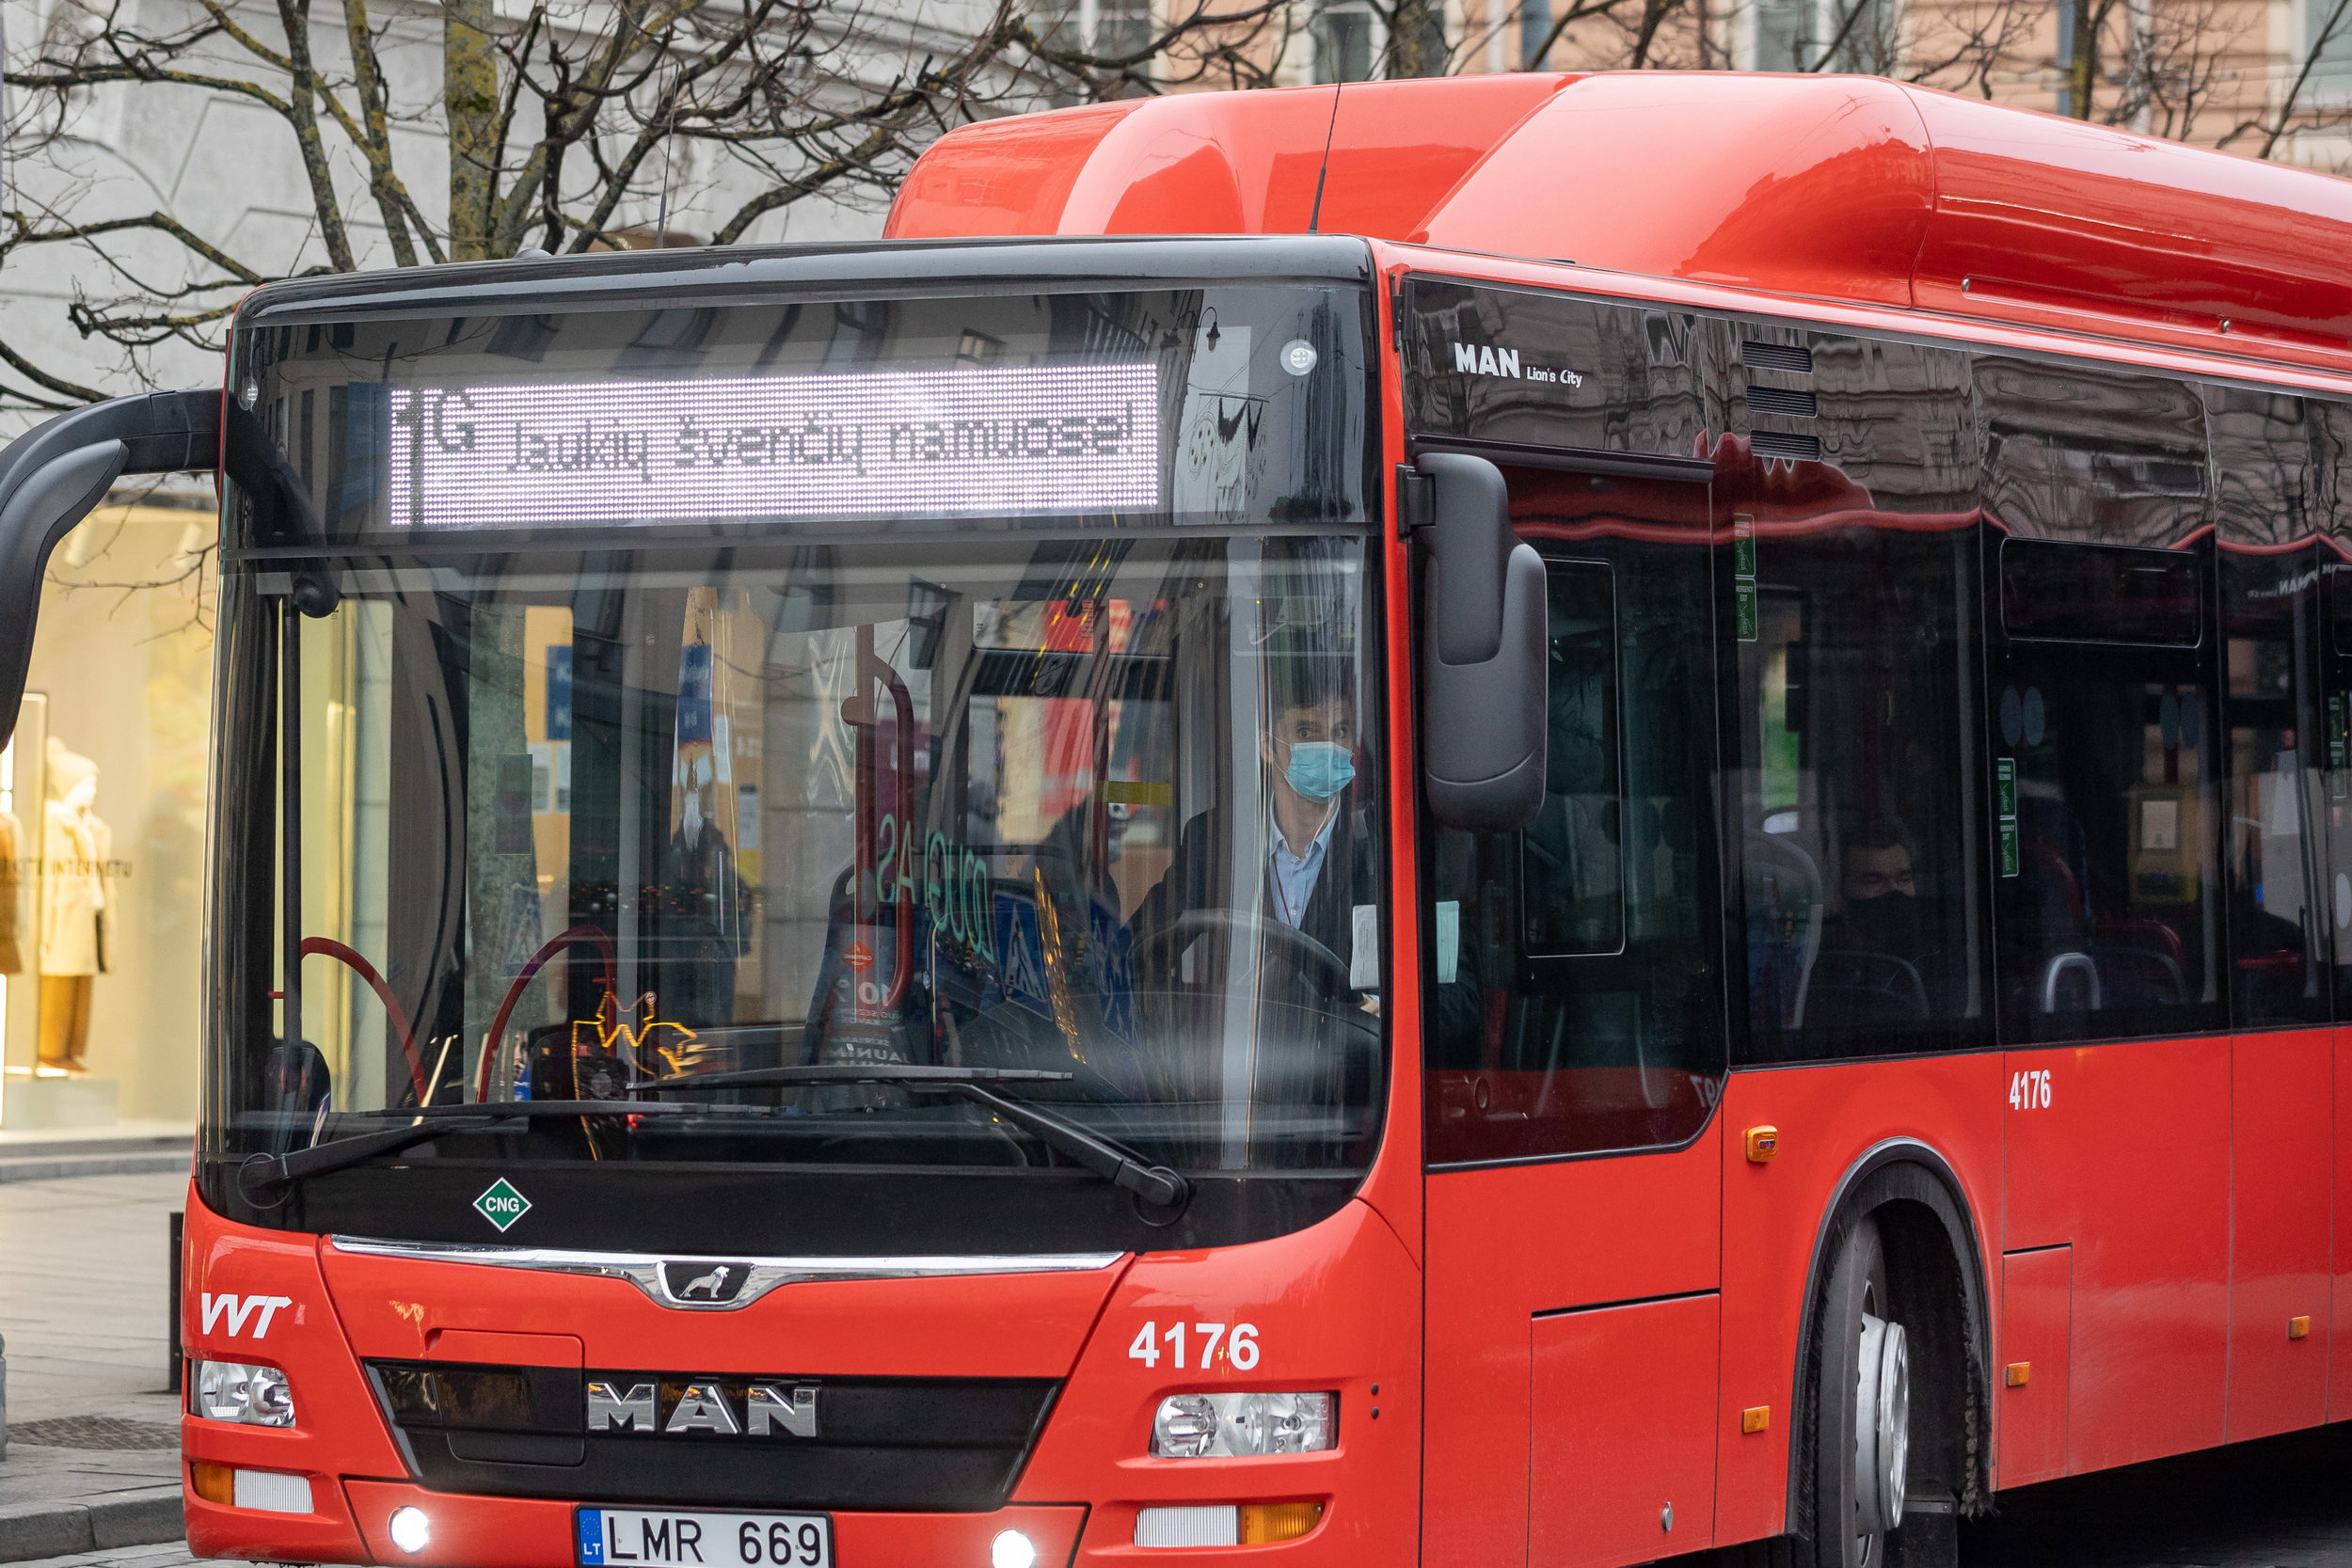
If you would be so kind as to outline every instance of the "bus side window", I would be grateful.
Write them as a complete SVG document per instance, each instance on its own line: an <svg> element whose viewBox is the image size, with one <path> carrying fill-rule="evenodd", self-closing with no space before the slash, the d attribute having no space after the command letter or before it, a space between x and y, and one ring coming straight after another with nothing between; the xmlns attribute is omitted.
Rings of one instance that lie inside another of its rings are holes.
<svg viewBox="0 0 2352 1568"><path fill-rule="evenodd" d="M1554 561L1547 566L1549 643L1547 796L1537 816L1522 832L1522 913L1527 952L1546 956L1603 955L1620 952L1625 941L1625 892L1618 697L1617 634L1613 571L1603 563Z"/></svg>
<svg viewBox="0 0 2352 1568"><path fill-rule="evenodd" d="M1715 499L1729 544L1720 559L1738 751L1729 773L1740 834L1741 914L1733 947L1745 953L1744 1028L1735 1036L1735 1060L1764 1063L1974 1048L1989 1030L1979 880L1984 832L1970 714L1980 701L1974 470L1964 362L1948 351L1815 334L1804 359L1743 356L1754 423L1787 404L1817 413L1780 420L1820 442L1820 461L1785 463L1732 451L1718 456Z"/></svg>
<svg viewBox="0 0 2352 1568"><path fill-rule="evenodd" d="M2341 694L2328 706L2326 610L2331 591L2342 594L2341 552L2327 544L2326 495L2310 479L2325 447L2330 404L2251 389L2214 387L2205 391L2213 456L2226 729L2228 805L2221 851L2228 926L2233 1022L2242 1028L2328 1022L2332 1015L2330 968L2335 900L2324 815L2328 801L2329 746L2343 747L2347 716ZM2352 918L2352 884L2347 884L2343 912Z"/></svg>
<svg viewBox="0 0 2352 1568"><path fill-rule="evenodd" d="M2220 834L2218 656L2212 629L2204 411L2194 388L2156 378L1985 359L1979 362L1979 395L1998 440L1986 475L1985 576L1998 643L1987 663L1991 778L1997 825L1993 864L2002 1039L2010 1044L2225 1029L2217 850Z"/></svg>
<svg viewBox="0 0 2352 1568"><path fill-rule="evenodd" d="M1550 649L1547 797L1535 819L1518 834L1475 836L1424 824L1428 1159L1439 1165L1677 1144L1704 1126L1724 1072L1717 858L1708 792L1714 759L1705 492L1695 487L1508 469L1515 522L1546 554Z"/></svg>

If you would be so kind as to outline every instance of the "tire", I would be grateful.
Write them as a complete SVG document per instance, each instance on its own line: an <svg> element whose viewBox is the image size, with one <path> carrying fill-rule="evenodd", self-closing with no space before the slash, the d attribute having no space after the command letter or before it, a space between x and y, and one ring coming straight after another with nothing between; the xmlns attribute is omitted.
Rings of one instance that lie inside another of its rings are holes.
<svg viewBox="0 0 2352 1568"><path fill-rule="evenodd" d="M1907 1335L1892 1316L1886 1251L1875 1221L1866 1216L1849 1234L1829 1273L1812 1356L1811 1431L1806 1456L1813 1528L1809 1553L1800 1555L1806 1568L1886 1568L1899 1525L1908 1469L1909 1383Z"/></svg>

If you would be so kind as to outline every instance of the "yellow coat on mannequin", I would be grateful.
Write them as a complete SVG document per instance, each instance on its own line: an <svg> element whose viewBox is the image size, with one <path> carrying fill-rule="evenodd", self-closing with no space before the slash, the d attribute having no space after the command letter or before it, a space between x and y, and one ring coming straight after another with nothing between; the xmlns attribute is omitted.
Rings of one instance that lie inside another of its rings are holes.
<svg viewBox="0 0 2352 1568"><path fill-rule="evenodd" d="M47 753L40 955L40 1065L50 1072L81 1072L87 1042L92 980L108 967L108 927L111 917L111 831L92 811L97 786L97 767L90 759L70 752L53 736Z"/></svg>

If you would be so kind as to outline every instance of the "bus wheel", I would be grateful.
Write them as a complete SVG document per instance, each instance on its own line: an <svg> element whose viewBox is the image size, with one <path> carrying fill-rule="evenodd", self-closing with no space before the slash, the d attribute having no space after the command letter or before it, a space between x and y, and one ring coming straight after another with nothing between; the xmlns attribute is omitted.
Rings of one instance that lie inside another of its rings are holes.
<svg viewBox="0 0 2352 1568"><path fill-rule="evenodd" d="M1903 1325L1893 1319L1885 1249L1876 1221L1866 1216L1849 1236L1830 1274L1817 1349L1811 1469L1815 1557L1819 1568L1881 1568L1887 1560L1893 1534L1901 1523L1908 1475L1910 1396L1908 1348Z"/></svg>

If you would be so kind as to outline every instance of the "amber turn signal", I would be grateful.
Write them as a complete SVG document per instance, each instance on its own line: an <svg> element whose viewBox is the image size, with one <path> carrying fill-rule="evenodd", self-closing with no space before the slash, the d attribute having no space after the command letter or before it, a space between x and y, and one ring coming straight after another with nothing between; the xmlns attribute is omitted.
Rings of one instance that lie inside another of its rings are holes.
<svg viewBox="0 0 2352 1568"><path fill-rule="evenodd" d="M1778 1152L1778 1130L1775 1126L1762 1125L1746 1129L1744 1135L1745 1156L1748 1161L1760 1164L1772 1160Z"/></svg>
<svg viewBox="0 0 2352 1568"><path fill-rule="evenodd" d="M1740 1414L1740 1429L1743 1434L1753 1434L1765 1432L1770 1428L1771 1413L1769 1405L1743 1409Z"/></svg>
<svg viewBox="0 0 2352 1568"><path fill-rule="evenodd" d="M2307 1315L2299 1315L2290 1318L2288 1324L2288 1338L2292 1340L2298 1340L2308 1338L2311 1330L2311 1318Z"/></svg>
<svg viewBox="0 0 2352 1568"><path fill-rule="evenodd" d="M206 1502L223 1506L233 1506L233 1469L227 1465L199 1460L190 1463L190 1488L199 1498Z"/></svg>
<svg viewBox="0 0 2352 1568"><path fill-rule="evenodd" d="M2029 1361L2008 1364L2004 1370L2004 1379L2006 1386L2014 1388L2027 1386L2032 1370Z"/></svg>
<svg viewBox="0 0 2352 1568"><path fill-rule="evenodd" d="M1325 1509L1323 1502L1245 1503L1238 1508L1238 1544L1247 1545L1277 1544L1303 1537L1316 1527Z"/></svg>

